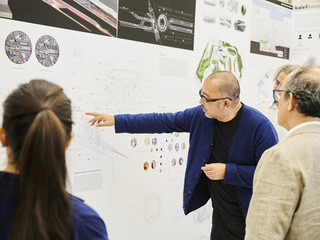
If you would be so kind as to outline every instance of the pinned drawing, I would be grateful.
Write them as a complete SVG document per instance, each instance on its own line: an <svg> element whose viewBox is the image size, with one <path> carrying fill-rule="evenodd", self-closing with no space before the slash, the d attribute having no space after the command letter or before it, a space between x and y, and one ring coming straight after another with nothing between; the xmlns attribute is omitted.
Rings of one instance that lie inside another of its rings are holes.
<svg viewBox="0 0 320 240"><path fill-rule="evenodd" d="M241 56L237 48L226 42L222 41L212 41L208 42L202 56L197 68L196 73L197 78L202 82L204 77L209 75L212 73L224 70L230 71L230 72L234 73L237 78L242 78L242 70L243 68Z"/></svg>

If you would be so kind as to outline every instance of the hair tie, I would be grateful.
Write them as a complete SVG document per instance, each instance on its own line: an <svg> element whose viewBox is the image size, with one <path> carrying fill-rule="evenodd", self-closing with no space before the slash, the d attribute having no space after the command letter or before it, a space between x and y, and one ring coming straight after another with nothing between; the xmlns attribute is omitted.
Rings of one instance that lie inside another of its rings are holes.
<svg viewBox="0 0 320 240"><path fill-rule="evenodd" d="M38 109L38 113L44 110L49 110L50 108L45 106L42 106Z"/></svg>

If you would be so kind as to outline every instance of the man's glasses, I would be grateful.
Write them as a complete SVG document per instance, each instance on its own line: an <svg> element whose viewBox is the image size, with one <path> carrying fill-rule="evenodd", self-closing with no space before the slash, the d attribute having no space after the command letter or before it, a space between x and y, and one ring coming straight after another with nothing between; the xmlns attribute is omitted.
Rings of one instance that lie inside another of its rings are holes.
<svg viewBox="0 0 320 240"><path fill-rule="evenodd" d="M206 97L201 93L201 89L200 88L199 93L200 98L202 98L206 103L210 102L214 102L220 100L228 99L228 100L232 101L232 98L227 97L214 99L209 99Z"/></svg>
<svg viewBox="0 0 320 240"><path fill-rule="evenodd" d="M286 92L286 90L281 90L275 89L277 90L273 90L273 98L275 102L278 102L280 98L281 92Z"/></svg>

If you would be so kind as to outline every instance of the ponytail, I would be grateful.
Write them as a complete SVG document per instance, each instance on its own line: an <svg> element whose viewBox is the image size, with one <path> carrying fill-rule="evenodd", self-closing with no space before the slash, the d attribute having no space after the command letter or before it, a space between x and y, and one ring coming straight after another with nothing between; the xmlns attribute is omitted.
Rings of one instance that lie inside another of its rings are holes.
<svg viewBox="0 0 320 240"><path fill-rule="evenodd" d="M7 99L5 105L4 127L8 137L8 143L13 152L16 167L19 173L19 200L9 234L9 240L21 240L25 239L40 240L70 240L71 236L72 226L70 214L70 197L66 190L67 171L65 157L65 148L70 137L71 127L71 113L70 100L63 94L62 89L55 85L42 80L35 80L29 84L23 85L15 92L10 95L18 94L17 96L29 98L30 102L26 104L21 103L28 99L12 97ZM11 112L16 114L6 114L6 107L14 106L19 100L22 107L17 112L17 108ZM20 138L21 142L11 137L17 135L17 131L21 134ZM24 105L27 105L26 113L22 113ZM22 127L22 129L14 129L18 126ZM36 102L33 98L40 98ZM10 118L13 122L9 122ZM14 121L18 122L16 125Z"/></svg>

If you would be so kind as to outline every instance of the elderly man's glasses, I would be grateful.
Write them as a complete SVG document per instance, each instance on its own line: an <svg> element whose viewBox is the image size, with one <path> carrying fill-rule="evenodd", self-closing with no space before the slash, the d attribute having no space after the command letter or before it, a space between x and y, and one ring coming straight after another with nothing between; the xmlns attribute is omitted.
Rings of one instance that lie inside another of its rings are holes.
<svg viewBox="0 0 320 240"><path fill-rule="evenodd" d="M232 98L227 97L214 99L209 99L202 94L201 90L200 88L199 93L200 98L202 98L205 102L209 103L207 102L214 102L220 100L228 99L228 100L232 101Z"/></svg>
<svg viewBox="0 0 320 240"><path fill-rule="evenodd" d="M273 98L275 102L278 102L280 98L281 92L286 92L286 90L280 90L276 89L278 90L273 90Z"/></svg>

